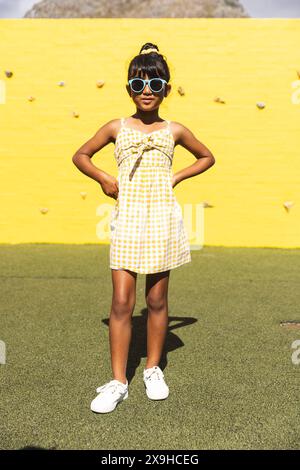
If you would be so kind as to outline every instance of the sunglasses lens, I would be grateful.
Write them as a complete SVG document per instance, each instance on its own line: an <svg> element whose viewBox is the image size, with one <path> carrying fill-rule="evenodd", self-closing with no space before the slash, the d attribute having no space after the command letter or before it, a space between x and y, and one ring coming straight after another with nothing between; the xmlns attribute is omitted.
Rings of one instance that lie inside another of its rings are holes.
<svg viewBox="0 0 300 470"><path fill-rule="evenodd" d="M152 79L151 84L151 88L153 92L157 92L161 91L162 87L163 87L163 83L162 80L158 79Z"/></svg>
<svg viewBox="0 0 300 470"><path fill-rule="evenodd" d="M142 80L138 78L134 79L133 79L131 83L131 88L133 91L138 93L142 91L144 87L144 84Z"/></svg>

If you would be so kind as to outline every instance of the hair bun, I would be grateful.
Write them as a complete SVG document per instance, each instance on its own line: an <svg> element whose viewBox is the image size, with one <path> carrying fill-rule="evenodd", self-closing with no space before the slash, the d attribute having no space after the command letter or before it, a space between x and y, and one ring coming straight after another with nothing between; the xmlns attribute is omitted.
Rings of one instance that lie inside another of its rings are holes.
<svg viewBox="0 0 300 470"><path fill-rule="evenodd" d="M160 54L158 50L158 48L155 44L148 42L150 43L145 43L142 47L139 54L145 54L149 53L154 52L158 54Z"/></svg>
<svg viewBox="0 0 300 470"><path fill-rule="evenodd" d="M145 49L140 52L140 54L147 54L153 52L159 53L157 49L151 48L147 49Z"/></svg>

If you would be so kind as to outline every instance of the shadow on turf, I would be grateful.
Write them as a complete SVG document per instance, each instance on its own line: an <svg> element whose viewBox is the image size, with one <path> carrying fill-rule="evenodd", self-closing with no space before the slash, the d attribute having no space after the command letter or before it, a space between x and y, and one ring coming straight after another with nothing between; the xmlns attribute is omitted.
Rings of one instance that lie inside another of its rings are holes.
<svg viewBox="0 0 300 470"><path fill-rule="evenodd" d="M49 448L45 448L37 446L26 446L22 448L17 449L20 450L56 450L56 448L55 447Z"/></svg>
<svg viewBox="0 0 300 470"><path fill-rule="evenodd" d="M130 383L135 374L136 369L138 368L142 358L147 358L147 308L144 308L141 312L141 316L132 316L132 334L128 357L127 367L126 376L127 374L128 383ZM159 366L163 371L167 365L167 353L185 345L178 336L171 331L195 323L198 319L190 317L181 317L169 316L169 323L164 346L160 363ZM109 319L103 319L102 322L109 327ZM173 322L177 323L173 325L169 324Z"/></svg>

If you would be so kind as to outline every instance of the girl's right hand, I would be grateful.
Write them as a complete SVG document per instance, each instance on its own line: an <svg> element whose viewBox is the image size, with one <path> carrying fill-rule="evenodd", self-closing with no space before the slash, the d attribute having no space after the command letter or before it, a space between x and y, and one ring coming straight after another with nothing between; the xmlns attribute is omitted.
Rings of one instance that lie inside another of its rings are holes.
<svg viewBox="0 0 300 470"><path fill-rule="evenodd" d="M106 174L101 179L100 184L104 193L104 194L117 200L119 191L118 181L114 176Z"/></svg>

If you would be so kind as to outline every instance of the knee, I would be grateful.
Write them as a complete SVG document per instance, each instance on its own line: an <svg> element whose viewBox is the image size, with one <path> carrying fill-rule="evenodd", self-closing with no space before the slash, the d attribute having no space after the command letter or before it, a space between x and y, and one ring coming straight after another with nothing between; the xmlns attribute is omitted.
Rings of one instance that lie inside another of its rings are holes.
<svg viewBox="0 0 300 470"><path fill-rule="evenodd" d="M167 301L165 297L164 296L156 295L150 295L146 296L146 303L149 310L150 311L161 311L166 309L167 307Z"/></svg>
<svg viewBox="0 0 300 470"><path fill-rule="evenodd" d="M119 319L122 319L128 317L126 316L131 316L135 305L135 299L129 296L120 294L116 294L113 296L112 305L112 315L113 315Z"/></svg>

